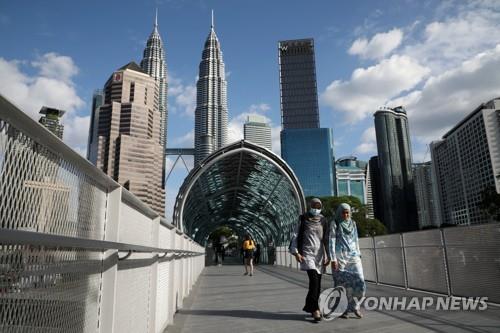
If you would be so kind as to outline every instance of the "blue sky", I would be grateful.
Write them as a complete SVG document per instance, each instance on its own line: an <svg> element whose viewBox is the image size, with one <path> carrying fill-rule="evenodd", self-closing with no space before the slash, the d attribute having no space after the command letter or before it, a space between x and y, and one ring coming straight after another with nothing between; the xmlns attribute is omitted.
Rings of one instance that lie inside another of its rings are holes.
<svg viewBox="0 0 500 333"><path fill-rule="evenodd" d="M280 123L277 45L278 40L311 37L315 39L316 60L321 126L334 128L336 157L353 154L364 160L376 154L372 113L380 106L405 105L409 113L414 162L428 160L427 144L443 135L447 130L479 104L500 95L500 35L497 27L500 22L500 2L493 1L284 1L14 1L0 0L0 93L8 97L35 119L42 104L66 109L64 141L82 154L85 154L92 90L102 87L113 71L132 60L140 61L145 43L152 29L155 9L158 8L160 34L166 47L169 82L169 110L168 139L170 147L192 146L196 78L203 45L209 31L211 9L215 10L215 29L221 43L227 72L230 139L242 138L242 124L247 113L265 114L273 126L273 150L279 153L279 129ZM171 207L186 172L178 164L167 184L167 217L171 216Z"/></svg>

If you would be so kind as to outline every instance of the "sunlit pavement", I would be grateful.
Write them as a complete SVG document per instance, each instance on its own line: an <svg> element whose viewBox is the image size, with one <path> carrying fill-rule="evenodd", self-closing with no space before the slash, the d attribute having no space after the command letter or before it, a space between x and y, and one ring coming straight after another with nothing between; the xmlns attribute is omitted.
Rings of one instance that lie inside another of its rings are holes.
<svg viewBox="0 0 500 333"><path fill-rule="evenodd" d="M310 315L301 311L307 290L307 277L305 273L281 267L265 265L256 267L254 276L244 276L244 267L240 265L207 266L202 274L191 295L184 303L184 307L176 314L173 326L168 327L167 332L219 333L228 332L236 333L249 332L405 332L498 332L500 325L500 307L489 306L487 311L371 311L363 310L364 319L338 319L314 323ZM367 296L434 296L429 294L368 283ZM331 276L324 275L322 282L323 289L333 286Z"/></svg>

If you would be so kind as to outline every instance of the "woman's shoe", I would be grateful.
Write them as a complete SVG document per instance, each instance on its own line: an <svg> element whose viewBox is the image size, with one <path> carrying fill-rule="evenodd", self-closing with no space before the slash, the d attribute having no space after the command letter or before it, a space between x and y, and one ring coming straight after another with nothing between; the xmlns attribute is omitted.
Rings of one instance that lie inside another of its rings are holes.
<svg viewBox="0 0 500 333"><path fill-rule="evenodd" d="M315 322L318 322L322 320L321 314L319 310L318 310L314 312L313 311L312 315Z"/></svg>
<svg viewBox="0 0 500 333"><path fill-rule="evenodd" d="M361 310L356 310L353 312L355 316L359 319L361 319L363 316L360 311Z"/></svg>
<svg viewBox="0 0 500 333"><path fill-rule="evenodd" d="M339 317L344 319L348 319L348 311L346 311L341 315Z"/></svg>

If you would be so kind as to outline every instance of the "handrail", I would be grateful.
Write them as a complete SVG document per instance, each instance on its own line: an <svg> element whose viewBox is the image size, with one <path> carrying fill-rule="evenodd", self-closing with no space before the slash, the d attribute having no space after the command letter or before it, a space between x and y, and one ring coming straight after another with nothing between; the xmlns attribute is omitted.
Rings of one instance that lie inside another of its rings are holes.
<svg viewBox="0 0 500 333"><path fill-rule="evenodd" d="M124 252L151 253L166 253L197 255L206 255L202 252L175 249L171 249L152 247L123 243L74 237L55 235L29 231L0 228L0 245L23 245L42 246L62 248L71 248L93 250L116 250Z"/></svg>

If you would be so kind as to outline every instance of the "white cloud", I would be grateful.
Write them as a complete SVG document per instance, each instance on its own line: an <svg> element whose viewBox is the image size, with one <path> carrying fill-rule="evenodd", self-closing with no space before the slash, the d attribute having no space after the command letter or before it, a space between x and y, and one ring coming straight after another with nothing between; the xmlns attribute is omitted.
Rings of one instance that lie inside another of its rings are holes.
<svg viewBox="0 0 500 333"><path fill-rule="evenodd" d="M469 1L462 3L454 3L452 7L457 8L446 8L446 13L452 12L457 13L452 16L448 16L436 21L428 23L425 27L422 38L419 42L406 46L403 52L416 58L422 63L436 71L442 71L458 66L462 62L478 53L491 48L500 42L500 34L498 34L498 22L500 22L500 3L495 1L491 2L485 1Z"/></svg>
<svg viewBox="0 0 500 333"><path fill-rule="evenodd" d="M361 154L376 154L377 152L376 139L375 127L368 127L363 133L361 137L361 143L355 148L355 152Z"/></svg>
<svg viewBox="0 0 500 333"><path fill-rule="evenodd" d="M344 113L345 120L352 123L364 119L367 115L371 115L378 107L385 104L390 100L398 96L402 93L410 90L422 81L429 73L429 69L419 64L418 61L408 56L393 55L388 59L382 60L379 64L366 68L358 68L353 72L349 81L342 81L338 80L331 83L321 95L321 101L325 104L333 109Z"/></svg>
<svg viewBox="0 0 500 333"><path fill-rule="evenodd" d="M440 138L448 130L480 104L500 95L500 44L494 48L479 54L464 62L459 66L438 75L430 77L422 88L397 100L394 104L405 104L408 111L411 132L424 143Z"/></svg>
<svg viewBox="0 0 500 333"><path fill-rule="evenodd" d="M68 117L64 116L62 121L64 125L64 142L72 147L80 147L80 150L85 150L86 153L89 130L90 116L86 116L82 117L78 116L72 116Z"/></svg>
<svg viewBox="0 0 500 333"><path fill-rule="evenodd" d="M194 118L194 115L196 107L196 83L188 84L184 84L181 80L171 76L169 79L168 95L171 102L170 109L175 113L179 113L190 118Z"/></svg>
<svg viewBox="0 0 500 333"><path fill-rule="evenodd" d="M38 69L41 76L48 78L59 80L72 84L71 80L73 76L77 75L79 71L78 67L75 65L71 57L59 55L55 53L51 52L37 58L37 60L31 62L32 66Z"/></svg>
<svg viewBox="0 0 500 333"><path fill-rule="evenodd" d="M79 153L85 155L89 125L89 116L81 117L76 114L76 110L83 107L85 103L78 95L72 79L79 72L78 68L70 57L59 55L55 53L47 53L30 62L18 60L7 60L0 57L0 93L20 107L20 109L36 120L40 119L39 111L43 105L67 111L61 121L65 125L64 134L64 141ZM23 72L23 66L30 66L38 71L35 75L30 75Z"/></svg>
<svg viewBox="0 0 500 333"><path fill-rule="evenodd" d="M190 147L194 147L194 130L191 130L191 131L180 137L175 138L172 140L172 144L177 147L185 147L189 148Z"/></svg>
<svg viewBox="0 0 500 333"><path fill-rule="evenodd" d="M364 38L360 38L354 41L352 45L348 51L348 53L354 55L358 55L362 58L369 59L380 59L387 55L395 49L401 44L403 37L403 32L399 29L395 28L385 33L379 33L373 36L371 40Z"/></svg>
<svg viewBox="0 0 500 333"><path fill-rule="evenodd" d="M250 113L264 113L270 110L270 106L266 103L261 103L259 104L253 104L249 107L247 112Z"/></svg>

